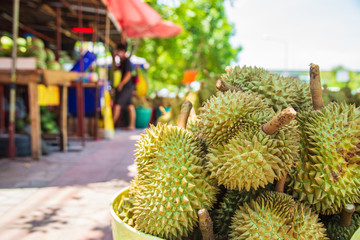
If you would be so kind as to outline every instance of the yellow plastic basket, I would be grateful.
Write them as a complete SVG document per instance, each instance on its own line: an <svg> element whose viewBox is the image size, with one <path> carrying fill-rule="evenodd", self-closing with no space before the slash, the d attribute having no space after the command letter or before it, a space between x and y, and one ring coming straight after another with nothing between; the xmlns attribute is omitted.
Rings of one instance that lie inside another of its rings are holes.
<svg viewBox="0 0 360 240"><path fill-rule="evenodd" d="M360 228L358 228L358 229L354 234L351 239L352 240L360 240Z"/></svg>
<svg viewBox="0 0 360 240"><path fill-rule="evenodd" d="M164 240L161 238L155 237L151 235L145 234L140 232L126 224L117 216L116 212L122 199L127 198L129 194L128 190L128 186L115 195L111 203L110 209L112 226L113 240ZM350 240L360 240L360 227L354 234Z"/></svg>
<svg viewBox="0 0 360 240"><path fill-rule="evenodd" d="M122 190L114 196L110 206L110 210L112 226L113 240L164 240L161 238L155 237L151 235L145 234L140 232L126 224L120 219L116 213L117 209L120 207L119 205L122 199L128 197L129 193L128 192L128 187Z"/></svg>

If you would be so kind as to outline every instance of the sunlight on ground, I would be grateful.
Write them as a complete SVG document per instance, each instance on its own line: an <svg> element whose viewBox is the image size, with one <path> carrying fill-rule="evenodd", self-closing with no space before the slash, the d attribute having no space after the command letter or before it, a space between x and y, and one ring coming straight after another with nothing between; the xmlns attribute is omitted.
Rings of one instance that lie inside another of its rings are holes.
<svg viewBox="0 0 360 240"><path fill-rule="evenodd" d="M136 140L136 141L140 139L140 135L133 135L129 136L129 139L132 140Z"/></svg>

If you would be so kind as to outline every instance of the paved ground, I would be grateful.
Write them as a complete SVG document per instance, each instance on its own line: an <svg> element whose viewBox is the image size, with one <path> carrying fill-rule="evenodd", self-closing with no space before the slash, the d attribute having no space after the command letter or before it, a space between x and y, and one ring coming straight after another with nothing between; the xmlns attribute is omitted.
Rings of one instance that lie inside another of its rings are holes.
<svg viewBox="0 0 360 240"><path fill-rule="evenodd" d="M112 239L109 210L109 206L112 196L126 186L136 173L134 162L134 153L136 141L143 130L117 131L114 140L107 140L87 142L85 147L82 151L64 153L56 152L38 161L33 161L28 158L21 158L13 160L0 159L0 240L61 240L65 239L78 240L108 240Z"/></svg>

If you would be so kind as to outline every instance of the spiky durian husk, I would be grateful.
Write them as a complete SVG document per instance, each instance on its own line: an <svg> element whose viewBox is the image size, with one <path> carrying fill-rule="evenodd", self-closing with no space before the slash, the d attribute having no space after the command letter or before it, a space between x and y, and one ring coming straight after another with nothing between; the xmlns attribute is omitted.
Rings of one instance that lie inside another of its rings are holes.
<svg viewBox="0 0 360 240"><path fill-rule="evenodd" d="M326 230L320 222L317 215L311 212L309 208L301 204L296 203L291 196L281 193L267 191L260 195L256 200L252 200L250 204L246 204L238 210L236 212L231 225L232 232L230 234L231 239L272 239L295 240L305 240L310 239L319 240L323 240L327 239L325 232Z"/></svg>
<svg viewBox="0 0 360 240"><path fill-rule="evenodd" d="M230 229L231 220L239 206L249 202L250 200L254 199L258 196L260 191L256 191L252 189L249 192L245 191L231 190L227 191L223 199L219 205L214 211L213 216L213 221L215 232L219 235L217 236L222 236L227 239L228 233Z"/></svg>
<svg viewBox="0 0 360 240"><path fill-rule="evenodd" d="M356 213L354 213L351 220L351 224L350 226L344 227L339 224L340 220L340 215L336 215L332 216L327 225L327 234L330 239L331 240L349 240L357 230L360 226L360 214Z"/></svg>
<svg viewBox="0 0 360 240"><path fill-rule="evenodd" d="M122 221L130 226L134 227L135 222L135 218L133 212L135 209L134 210L135 195L139 190L140 187L141 189L141 185L139 185L138 175L137 174L131 182L128 190L128 196L123 198L119 203L117 211L117 214Z"/></svg>
<svg viewBox="0 0 360 240"><path fill-rule="evenodd" d="M309 203L313 209L322 214L328 215L338 213L345 204L356 203L360 202L360 111L351 105L341 105L332 103L328 105L320 111L313 111L300 117L299 120L301 127L301 136L300 165L294 172L291 179L290 186L293 195L301 201Z"/></svg>
<svg viewBox="0 0 360 240"><path fill-rule="evenodd" d="M294 216L292 221L293 231L292 230L294 239L299 240L307 240L311 239L318 240L323 240L328 239L326 236L326 230L323 225L320 221L318 215L312 212L312 210L308 207L302 204L298 204L297 207L294 212Z"/></svg>
<svg viewBox="0 0 360 240"><path fill-rule="evenodd" d="M217 188L214 183L210 180L207 172L204 168L204 159L200 158L201 147L195 137L189 131L173 126L158 126L162 129L161 140L155 139L153 151L150 159L142 162L147 165L141 166L143 171L138 174L144 173L145 177L139 177L139 179L147 179L141 182L142 187L137 190L134 215L136 220L135 224L135 228L143 232L168 239L177 239L181 237L186 236L191 232L198 222L197 211L203 208L210 209L216 199Z"/></svg>
<svg viewBox="0 0 360 240"><path fill-rule="evenodd" d="M211 177L216 178L219 184L223 184L228 189L233 189L237 188L240 190L245 189L248 191L252 188L256 189L260 187L264 187L275 180L277 180L289 173L294 165L298 157L298 135L294 122L288 126L280 130L275 134L270 136L265 134L260 128L257 130L250 130L238 133L236 137L232 138L227 144L209 148L208 160L209 158L208 167L211 172Z"/></svg>
<svg viewBox="0 0 360 240"><path fill-rule="evenodd" d="M149 129L145 129L145 134L141 134L136 146L135 155L136 156L135 161L137 165L137 170L138 174L137 177L137 181L143 180L148 174L147 167L152 164L153 159L156 157L158 149L158 143L162 141L163 137L163 132L167 129L167 125L162 123L158 123L157 126L151 125Z"/></svg>
<svg viewBox="0 0 360 240"><path fill-rule="evenodd" d="M300 109L304 110L310 108L311 102L309 86L298 79L294 79L290 77L283 77L278 74L272 73L262 68L245 66L241 67L237 66L230 71L222 75L222 79L226 82L246 92L252 92L263 99L266 103L276 111L284 109L290 106L299 111Z"/></svg>
<svg viewBox="0 0 360 240"><path fill-rule="evenodd" d="M227 142L239 132L246 131L252 128L259 128L264 123L269 120L274 113L274 111L267 106L260 98L255 96L254 94L241 92L232 92L228 91L224 93L218 93L216 97L211 97L200 110L198 117L199 120L198 125L202 135L208 146L222 144Z"/></svg>
<svg viewBox="0 0 360 240"><path fill-rule="evenodd" d="M134 227L134 216L133 211L135 210L134 208L135 196L131 195L130 194L129 198L125 198L120 201L118 211L117 213L119 217L122 221L130 226Z"/></svg>
<svg viewBox="0 0 360 240"><path fill-rule="evenodd" d="M291 227L289 224L291 221L291 214L295 206L295 202L289 195L271 192L266 192L255 200L251 200L249 204L246 203L237 210L232 220L232 223L230 227L232 230L229 235L230 239L242 240L243 239L256 239L260 240L265 239L291 239Z"/></svg>

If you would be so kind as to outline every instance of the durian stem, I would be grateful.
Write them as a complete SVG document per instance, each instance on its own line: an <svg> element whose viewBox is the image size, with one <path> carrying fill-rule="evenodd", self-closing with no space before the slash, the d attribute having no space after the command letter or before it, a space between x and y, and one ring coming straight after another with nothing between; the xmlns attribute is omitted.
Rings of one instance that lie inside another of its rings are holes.
<svg viewBox="0 0 360 240"><path fill-rule="evenodd" d="M187 121L190 114L190 112L192 108L192 104L189 100L185 100L181 107L180 116L179 114L178 122L177 126L185 129L186 127Z"/></svg>
<svg viewBox="0 0 360 240"><path fill-rule="evenodd" d="M217 79L216 86L217 90L222 91L220 92L225 92L229 90L239 92L237 91L241 91L241 89L237 88L232 86L220 79L218 81Z"/></svg>
<svg viewBox="0 0 360 240"><path fill-rule="evenodd" d="M296 117L296 112L293 108L289 107L285 109L282 112L275 116L268 122L262 126L262 128L263 132L269 135L271 135L273 134L279 129L290 122L291 121Z"/></svg>
<svg viewBox="0 0 360 240"><path fill-rule="evenodd" d="M159 106L159 109L162 115L165 115L167 113L164 107L163 106Z"/></svg>
<svg viewBox="0 0 360 240"><path fill-rule="evenodd" d="M310 66L310 89L312 97L312 101L314 110L319 110L323 108L322 89L321 87L320 74L319 66L315 64L311 63Z"/></svg>
<svg viewBox="0 0 360 240"><path fill-rule="evenodd" d="M275 191L278 192L283 193L284 191L285 184L287 177L287 173L286 175L282 177L282 178L278 180L275 187Z"/></svg>
<svg viewBox="0 0 360 240"><path fill-rule="evenodd" d="M207 210L206 209L202 209L198 211L199 223L199 227L201 231L203 240L213 240L215 239L213 231L213 223L211 219Z"/></svg>
<svg viewBox="0 0 360 240"><path fill-rule="evenodd" d="M340 226L346 227L351 225L351 218L354 212L355 212L355 208L354 204L346 204L343 209L340 216Z"/></svg>

